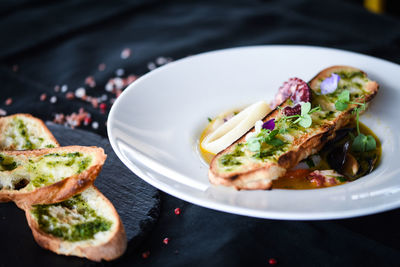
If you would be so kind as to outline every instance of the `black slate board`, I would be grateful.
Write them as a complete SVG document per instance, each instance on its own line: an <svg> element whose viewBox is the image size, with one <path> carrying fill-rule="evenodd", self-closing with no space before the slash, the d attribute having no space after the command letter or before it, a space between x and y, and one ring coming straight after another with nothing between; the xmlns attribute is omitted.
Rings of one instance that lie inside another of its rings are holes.
<svg viewBox="0 0 400 267"><path fill-rule="evenodd" d="M129 242L126 254L134 249L152 228L158 217L160 205L160 196L158 190L146 183L131 172L117 157L107 139L93 133L81 130L74 130L58 125L51 124L47 126L62 146L73 145L98 146L104 149L107 155L107 159L100 174L96 180L95 185L113 204L117 210L123 222ZM7 258L6 262L12 262L14 266L91 266L96 264L88 260L74 257L61 256L49 251L43 249L37 245L27 224L25 217L24 212L16 207L13 203L0 203L0 234L1 238L0 247L0 255ZM0 262L0 266L7 266L4 262ZM115 262L110 262L111 266L119 260Z"/></svg>

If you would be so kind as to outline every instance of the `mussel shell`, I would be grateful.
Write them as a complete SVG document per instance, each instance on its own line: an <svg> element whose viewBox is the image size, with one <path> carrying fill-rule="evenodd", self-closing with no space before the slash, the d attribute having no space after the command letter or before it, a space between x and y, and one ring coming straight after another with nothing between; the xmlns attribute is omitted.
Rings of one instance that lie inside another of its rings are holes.
<svg viewBox="0 0 400 267"><path fill-rule="evenodd" d="M377 156L375 155L376 156L366 158L362 160L361 161L360 167L358 172L357 175L359 177L364 176L372 172L375 166L375 164L377 160Z"/></svg>
<svg viewBox="0 0 400 267"><path fill-rule="evenodd" d="M331 168L338 172L338 173L342 173L346 159L346 156L350 147L350 142L348 141L346 142L345 142L343 146L335 146L330 152L327 157L327 161Z"/></svg>
<svg viewBox="0 0 400 267"><path fill-rule="evenodd" d="M322 149L323 150L327 151L333 147L344 138L352 131L355 129L353 128L344 128L337 130L335 133L335 137L331 140L326 143Z"/></svg>

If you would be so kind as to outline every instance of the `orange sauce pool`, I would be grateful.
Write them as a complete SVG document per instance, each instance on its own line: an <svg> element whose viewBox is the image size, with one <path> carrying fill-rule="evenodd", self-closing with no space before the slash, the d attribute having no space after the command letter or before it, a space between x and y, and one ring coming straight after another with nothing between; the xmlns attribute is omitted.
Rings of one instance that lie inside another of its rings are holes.
<svg viewBox="0 0 400 267"><path fill-rule="evenodd" d="M315 184L309 181L308 176L312 171L313 170L307 169L300 169L296 170L290 170L283 176L273 181L272 185L272 189L316 189L325 187L327 186L318 186ZM344 183L338 183L334 185L328 187L335 186L346 183L347 182L342 182Z"/></svg>

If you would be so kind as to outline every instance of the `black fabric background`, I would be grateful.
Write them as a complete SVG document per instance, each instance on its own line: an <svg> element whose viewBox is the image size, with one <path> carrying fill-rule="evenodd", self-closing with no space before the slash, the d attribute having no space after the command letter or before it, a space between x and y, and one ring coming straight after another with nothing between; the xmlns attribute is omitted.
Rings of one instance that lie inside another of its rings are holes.
<svg viewBox="0 0 400 267"><path fill-rule="evenodd" d="M0 6L0 78L1 84L0 105L8 114L26 112L45 120L52 120L55 113L66 113L77 112L83 106L101 126L96 130L88 126L80 127L106 136L106 115L81 100L66 101L64 93L53 91L54 86L67 84L71 92L84 85L85 77L94 75L97 84L96 88L87 88L87 94L98 96L105 94L104 86L118 68L123 68L126 76L130 74L142 75L148 71L147 64L162 56L178 59L192 54L230 47L271 44L300 44L324 46L359 52L400 63L400 19L392 16L372 14L356 4L341 0L203 1L130 1L118 0L109 2L100 0L72 1L21 0L2 2ZM303 222L295 221L264 220L222 213L193 205L162 193L161 215L154 229L148 233L144 242L129 249L121 259L106 265L131 266L267 266L269 258L274 257L280 266L399 266L400 236L398 224L400 217L399 210L351 219ZM57 103L42 102L38 99L42 93L57 97ZM124 48L132 49L132 56L124 61L119 55ZM13 265L1 251L1 265L9 266ZM12 105L7 106L3 103L10 97L14 98ZM105 71L97 71L100 63L107 64ZM141 255L145 251L150 251L150 256L144 260ZM173 210L181 207L182 215L176 216ZM162 241L167 236L170 244L165 245ZM18 65L18 71L13 71L13 65Z"/></svg>

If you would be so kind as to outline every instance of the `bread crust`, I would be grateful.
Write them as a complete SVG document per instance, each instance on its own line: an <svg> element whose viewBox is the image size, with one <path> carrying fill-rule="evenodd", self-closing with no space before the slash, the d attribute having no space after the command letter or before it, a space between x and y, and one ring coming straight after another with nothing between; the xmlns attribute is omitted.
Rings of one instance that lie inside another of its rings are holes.
<svg viewBox="0 0 400 267"><path fill-rule="evenodd" d="M37 125L46 135L45 139L50 140L54 143L55 143L56 148L60 146L58 142L50 131L42 120L31 115L32 114L22 113L19 113L15 114L3 117L0 117L0 133L6 132L5 131L9 122L16 117L22 117L32 122L35 122ZM0 149L3 150L14 150L16 149L15 145L8 146L4 146L4 140L5 136L1 134L0 135Z"/></svg>
<svg viewBox="0 0 400 267"><path fill-rule="evenodd" d="M13 155L23 155L27 157L31 157L43 155L50 153L65 152L72 152L93 153L93 160L90 167L86 170L78 174L73 175L53 184L35 189L31 191L28 191L24 189L18 190L5 190L7 189L0 190L0 202L13 201L21 208L35 204L49 204L65 200L76 194L81 192L89 186L92 185L101 170L105 160L106 156L103 149L98 147L70 146L65 147L51 148L23 151L3 151L4 154Z"/></svg>
<svg viewBox="0 0 400 267"><path fill-rule="evenodd" d="M111 260L118 258L125 252L127 245L127 240L125 230L121 220L115 208L112 204L97 188L92 185L101 169L106 157L102 148L90 147L71 146L54 149L46 149L27 151L7 151L6 153L10 155L24 155L28 157L50 153L54 153L58 151L67 152L75 152L77 148L81 152L91 152L95 151L94 162L89 169L79 174L64 179L51 185L37 189L31 192L27 192L14 190L0 190L0 201L8 201L12 200L16 202L17 206L24 210L29 225L36 241L43 248L48 249L58 254L79 256L87 258L94 261ZM48 234L40 230L38 223L30 213L33 204L40 203L54 203L63 201L78 193L85 192L85 190L92 190L111 211L111 215L106 217L112 220L115 224L114 230L108 235L110 238L104 242L101 242L94 245L92 242L72 242L64 241ZM21 116L25 119L36 123L38 128L45 133L46 136L39 136L48 141L51 140L59 148L59 144L47 127L40 119L36 118L29 114L16 114L6 117L0 118L0 147L3 151L15 149L15 146L5 146L3 141L4 135L1 135L8 126L8 122L17 116Z"/></svg>
<svg viewBox="0 0 400 267"><path fill-rule="evenodd" d="M328 141L335 137L335 131L341 128L351 120L352 116L352 111L357 106L353 104L346 112L341 113L338 117L314 131L312 135L308 134L304 135L293 143L298 148L288 151L280 156L277 163L267 162L258 162L248 166L243 170L234 172L222 173L218 171L217 162L218 158L225 154L230 152L236 144L245 141L247 133L253 131L254 127L247 132L240 138L227 148L216 155L210 163L209 174L209 179L212 184L228 186L238 189L254 190L255 189L270 189L272 185L272 181L284 175L287 169L294 167L302 160L313 154L317 153L324 145ZM348 66L333 66L323 70L314 77L309 83L312 90L315 90L317 84L320 80L330 76L334 71L362 71L356 68ZM367 104L377 93L379 86L375 81L369 81L364 88L371 93L363 98ZM277 107L262 120L265 122L275 117L279 111ZM285 106L286 101L279 106L280 109Z"/></svg>
<svg viewBox="0 0 400 267"><path fill-rule="evenodd" d="M42 247L58 254L75 256L88 258L89 260L96 261L106 260L108 261L113 260L121 256L125 252L127 245L127 241L124 227L120 218L117 212L112 204L96 187L92 186L96 193L107 206L111 209L112 213L113 223L117 224L112 233L109 233L112 237L105 242L93 245L92 242L73 242L65 241L46 233L40 229L38 223L30 212L31 207L25 207L24 209L28 224L31 229L36 242Z"/></svg>

